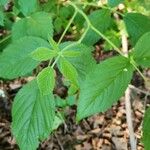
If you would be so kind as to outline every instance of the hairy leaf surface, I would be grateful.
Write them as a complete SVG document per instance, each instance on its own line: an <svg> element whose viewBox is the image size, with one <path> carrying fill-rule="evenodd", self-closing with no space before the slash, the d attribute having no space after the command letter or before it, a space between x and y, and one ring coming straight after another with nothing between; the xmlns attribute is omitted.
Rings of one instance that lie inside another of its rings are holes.
<svg viewBox="0 0 150 150"><path fill-rule="evenodd" d="M139 40L136 45L133 52L133 58L137 63L137 64L142 66L145 67L150 67L150 32L149 32L145 34L139 39Z"/></svg>
<svg viewBox="0 0 150 150"><path fill-rule="evenodd" d="M123 2L125 1L123 0L108 0L108 4L112 7L114 7Z"/></svg>
<svg viewBox="0 0 150 150"><path fill-rule="evenodd" d="M17 0L17 2L19 6L22 13L26 16L32 13L32 12L36 12L34 11L36 10L38 5L38 1L36 0L29 0L31 1L23 0Z"/></svg>
<svg viewBox="0 0 150 150"><path fill-rule="evenodd" d="M51 94L44 96L40 94L36 80L33 80L22 88L16 96L13 104L12 113L12 117L13 121L12 124L12 131L21 150L34 150L38 147L39 141L40 140L44 140L49 135L52 130L55 116L55 110L54 99L52 95L53 94Z"/></svg>
<svg viewBox="0 0 150 150"><path fill-rule="evenodd" d="M49 47L49 45L47 42L40 38L34 37L23 37L25 38L21 38L21 39L14 42L7 47L0 56L0 77L9 79L13 79L18 77L26 75L26 74L31 72L39 63L38 61L32 59L31 56L31 52L32 52L39 47Z"/></svg>
<svg viewBox="0 0 150 150"><path fill-rule="evenodd" d="M37 48L35 51L31 52L33 53L31 54L33 59L40 61L44 61L49 60L58 55L57 54L55 51L48 48L43 47L39 47L41 48Z"/></svg>
<svg viewBox="0 0 150 150"><path fill-rule="evenodd" d="M0 8L0 25L3 26L4 26L4 14L2 10Z"/></svg>
<svg viewBox="0 0 150 150"><path fill-rule="evenodd" d="M73 64L77 70L77 71L79 75L79 82L83 82L85 80L85 76L90 72L91 72L93 68L96 64L93 58L92 53L93 47L87 47L87 46L83 44L79 44L74 42L66 42L61 44L60 43L60 48L61 50L65 48L68 53L73 51L81 53L80 54L80 56L74 57L68 58L70 57L66 57L67 60Z"/></svg>
<svg viewBox="0 0 150 150"><path fill-rule="evenodd" d="M78 74L76 68L68 61L64 58L61 58L60 61L60 70L64 77L68 79L76 86L78 86Z"/></svg>
<svg viewBox="0 0 150 150"><path fill-rule="evenodd" d="M51 16L47 13L43 12L37 12L28 17L20 20L16 22L13 26L12 31L12 36L13 40L16 40L22 38L20 37L29 36L37 36L47 40L48 38L48 36L52 36L53 34L53 28Z"/></svg>
<svg viewBox="0 0 150 150"><path fill-rule="evenodd" d="M81 87L81 92L79 97L78 106L77 116L77 120L81 120L83 118L87 117L96 113L103 112L107 110L109 108L122 96L128 85L132 77L133 69L128 59L124 57L118 56L117 57L111 58L103 62L95 67L94 71L87 75L87 77L85 81Z"/></svg>
<svg viewBox="0 0 150 150"><path fill-rule="evenodd" d="M128 33L131 39L132 44L135 45L136 43L143 34L145 34L145 33L150 31L150 18L144 15L137 13L127 13L124 18L124 22L125 22Z"/></svg>
<svg viewBox="0 0 150 150"><path fill-rule="evenodd" d="M144 117L143 126L143 138L142 142L143 140L145 150L150 150L150 141L149 143L150 139L150 126L149 128L150 122L150 108L148 108L145 113Z"/></svg>
<svg viewBox="0 0 150 150"><path fill-rule="evenodd" d="M0 0L0 5L4 6L5 5L7 4L8 0Z"/></svg>
<svg viewBox="0 0 150 150"><path fill-rule="evenodd" d="M37 79L38 86L40 90L41 94L46 95L47 95L51 92L52 92L55 85L55 73L53 68L49 67L48 67L46 68L45 68L38 74Z"/></svg>

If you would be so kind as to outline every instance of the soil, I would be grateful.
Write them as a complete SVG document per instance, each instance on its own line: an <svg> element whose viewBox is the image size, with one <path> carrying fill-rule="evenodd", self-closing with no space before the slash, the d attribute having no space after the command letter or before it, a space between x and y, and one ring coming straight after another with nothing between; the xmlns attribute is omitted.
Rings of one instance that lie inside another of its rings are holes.
<svg viewBox="0 0 150 150"><path fill-rule="evenodd" d="M58 129L51 134L48 139L41 143L38 149L41 150L130 150L129 133L126 121L126 113L125 106L124 97L122 97L119 102L106 112L97 114L93 116L83 120L78 124L76 123L75 118L76 110L76 106L72 106L71 108L66 108L65 113L66 119L65 124L61 125ZM34 77L29 77L27 78L21 78L16 80L10 81L6 81L0 80L0 140L0 150L19 150L19 149L11 133L11 110L14 97L18 91L26 82L30 81ZM146 107L150 105L150 97L134 89L131 89L131 99L133 114L132 113L133 119L133 123L134 127L135 135L137 139L137 146L138 144L137 150L144 150L143 144L141 143L142 131L141 133L143 115ZM135 87L142 90L146 92L147 90L145 86L143 81L138 74L135 72L132 83ZM145 70L145 75L149 76L149 70ZM106 56L111 56L112 51L110 54L106 54ZM103 54L104 59L105 58L105 54Z"/></svg>

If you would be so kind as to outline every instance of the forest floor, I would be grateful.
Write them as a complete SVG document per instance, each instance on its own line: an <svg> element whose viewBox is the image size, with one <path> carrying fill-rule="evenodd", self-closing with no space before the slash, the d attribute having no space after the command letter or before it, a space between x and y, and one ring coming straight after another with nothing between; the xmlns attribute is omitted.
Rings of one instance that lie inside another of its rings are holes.
<svg viewBox="0 0 150 150"><path fill-rule="evenodd" d="M119 102L106 112L98 114L83 120L78 124L75 122L76 107L74 106L70 108L66 108L65 113L66 118L65 123L60 126L57 130L53 132L47 140L40 144L39 150L130 150L129 133L126 121L126 114L124 97L122 97ZM0 80L0 150L19 150L19 149L11 133L11 110L14 97L23 84L24 84L33 78L29 77L27 78L19 79L11 81L4 81ZM142 80L136 72L133 79L132 84L139 89L131 89L131 98L133 114L132 113L133 119L133 125L137 142L137 150L145 150L141 142L141 138L142 134L141 131L142 125L142 121L145 108L150 104L150 97L143 93L138 91L140 89L146 92L147 91L144 85ZM144 72L149 76L149 70Z"/></svg>

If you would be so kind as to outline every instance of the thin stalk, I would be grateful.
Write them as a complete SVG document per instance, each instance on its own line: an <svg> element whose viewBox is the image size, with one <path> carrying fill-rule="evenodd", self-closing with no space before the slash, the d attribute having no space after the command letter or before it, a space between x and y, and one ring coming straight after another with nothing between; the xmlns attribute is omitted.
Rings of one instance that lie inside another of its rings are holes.
<svg viewBox="0 0 150 150"><path fill-rule="evenodd" d="M112 42L103 34L92 25L91 28L91 29L97 33L98 34L110 44L114 49L116 51L121 55L124 56L124 55L116 45Z"/></svg>
<svg viewBox="0 0 150 150"><path fill-rule="evenodd" d="M55 60L51 66L51 68L54 68L55 64L56 64L60 57L60 55L58 55Z"/></svg>
<svg viewBox="0 0 150 150"><path fill-rule="evenodd" d="M115 50L121 55L124 56L124 55L115 44L110 41L106 36L94 27L91 23L89 19L84 12L77 7L74 3L70 2L68 3L75 8L85 19L90 28L98 34L110 44L114 49Z"/></svg>
<svg viewBox="0 0 150 150"><path fill-rule="evenodd" d="M114 9L107 6L99 5L95 3L81 2L74 2L74 4L81 5L85 5L95 7L106 9L110 10L111 12L115 12L116 13L123 17L125 17L123 16L125 15L120 12Z"/></svg>
<svg viewBox="0 0 150 150"><path fill-rule="evenodd" d="M77 13L77 12L76 8L75 11L73 15L69 21L65 29L60 38L58 42L58 46L60 44L67 31L72 23Z"/></svg>
<svg viewBox="0 0 150 150"><path fill-rule="evenodd" d="M129 85L129 88L134 90L139 93L142 93L148 96L150 96L150 92L140 89L132 85Z"/></svg>
<svg viewBox="0 0 150 150"><path fill-rule="evenodd" d="M136 65L133 59L130 63L133 65L133 66L138 72L140 75L144 80L145 81L147 81L147 79L139 69Z"/></svg>
<svg viewBox="0 0 150 150"><path fill-rule="evenodd" d="M75 42L67 46L63 49L61 50L63 51L67 50L67 49L72 47L73 46L77 45L78 43L79 42Z"/></svg>
<svg viewBox="0 0 150 150"><path fill-rule="evenodd" d="M85 19L88 25L92 25L91 24L88 18L85 13L76 6L73 2L69 1L68 4L72 6L73 8L74 6L75 11L76 9L78 13L79 12Z"/></svg>
<svg viewBox="0 0 150 150"><path fill-rule="evenodd" d="M7 40L12 36L10 35L7 36L0 41L0 44Z"/></svg>
<svg viewBox="0 0 150 150"><path fill-rule="evenodd" d="M125 93L125 101L126 115L127 123L129 132L130 140L131 150L136 150L136 143L137 145L136 139L134 133L133 125L132 118L132 111L131 107L130 94L130 88L128 87Z"/></svg>
<svg viewBox="0 0 150 150"><path fill-rule="evenodd" d="M125 102L126 114L126 118L129 132L129 136L130 140L131 150L136 150L136 144L137 146L136 139L134 133L133 123L132 119L132 115L131 100L130 94L131 92L129 86L128 86L125 92ZM127 56L128 58L128 45L127 36L123 33L125 32L121 32L122 36L122 50L126 58Z"/></svg>
<svg viewBox="0 0 150 150"><path fill-rule="evenodd" d="M85 31L82 35L81 37L78 41L78 43L81 43L84 38L86 35L90 27L89 25L88 25Z"/></svg>
<svg viewBox="0 0 150 150"><path fill-rule="evenodd" d="M118 47L112 42L102 33L93 26L89 19L83 11L78 8L75 4L76 3L74 3L70 1L66 2L73 7L74 7L75 10L83 16L87 23L89 27L90 28L98 34L112 46L116 52L118 52L121 56L128 57L123 54L125 53L122 53ZM134 60L132 60L131 63L133 66L139 73L144 80L147 81L147 79L141 72L135 64ZM92 5L94 6L93 3ZM69 47L65 48L66 49Z"/></svg>

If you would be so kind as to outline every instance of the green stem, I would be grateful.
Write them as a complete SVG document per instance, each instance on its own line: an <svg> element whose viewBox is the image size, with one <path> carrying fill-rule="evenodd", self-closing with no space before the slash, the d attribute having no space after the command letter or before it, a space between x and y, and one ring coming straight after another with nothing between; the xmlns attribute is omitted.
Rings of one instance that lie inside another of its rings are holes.
<svg viewBox="0 0 150 150"><path fill-rule="evenodd" d="M12 36L10 35L7 36L0 41L0 44L7 40Z"/></svg>
<svg viewBox="0 0 150 150"><path fill-rule="evenodd" d="M82 35L81 37L78 41L78 43L81 43L84 38L86 35L90 27L89 25L88 25L85 31Z"/></svg>
<svg viewBox="0 0 150 150"><path fill-rule="evenodd" d="M110 44L114 49L115 50L121 55L124 56L124 55L114 43L113 43L102 33L93 26L88 18L84 12L77 7L74 3L70 2L68 3L75 8L85 19L89 27L98 34Z"/></svg>
<svg viewBox="0 0 150 150"><path fill-rule="evenodd" d="M114 49L116 51L121 55L124 56L124 55L116 45L112 42L103 34L92 25L91 28L91 29L97 33L98 34L110 44Z"/></svg>
<svg viewBox="0 0 150 150"><path fill-rule="evenodd" d="M123 16L125 15L120 12L114 9L107 6L102 6L101 4L101 6L95 3L81 2L74 2L74 4L81 5L85 5L95 7L106 9L111 10L109 11L114 12L120 15L120 16L125 17Z"/></svg>
<svg viewBox="0 0 150 150"><path fill-rule="evenodd" d="M53 68L59 59L60 57L60 55L58 55L55 60L51 66L51 68Z"/></svg>
<svg viewBox="0 0 150 150"><path fill-rule="evenodd" d="M69 22L61 36L58 42L58 46L60 44L67 31L72 23L77 13L77 12L76 8L75 11L72 17L69 21Z"/></svg>
<svg viewBox="0 0 150 150"><path fill-rule="evenodd" d="M76 9L74 10L77 10L85 19L87 23L89 28L90 28L98 34L110 44L114 49L116 51L121 55L125 57L124 55L116 45L112 42L102 33L94 27L84 12L77 7L74 3L70 2L69 3L70 5ZM142 78L146 81L147 79L142 73L136 65L133 59L131 62L131 63L136 70L138 71ZM83 41L82 40L86 34L86 32L89 30L87 29L83 36L79 41ZM97 5L93 4L91 5L95 6ZM87 4L89 4L88 2Z"/></svg>
<svg viewBox="0 0 150 150"><path fill-rule="evenodd" d="M135 63L136 62L132 59L130 62L140 75L143 79L145 81L147 81L147 79L139 69Z"/></svg>

